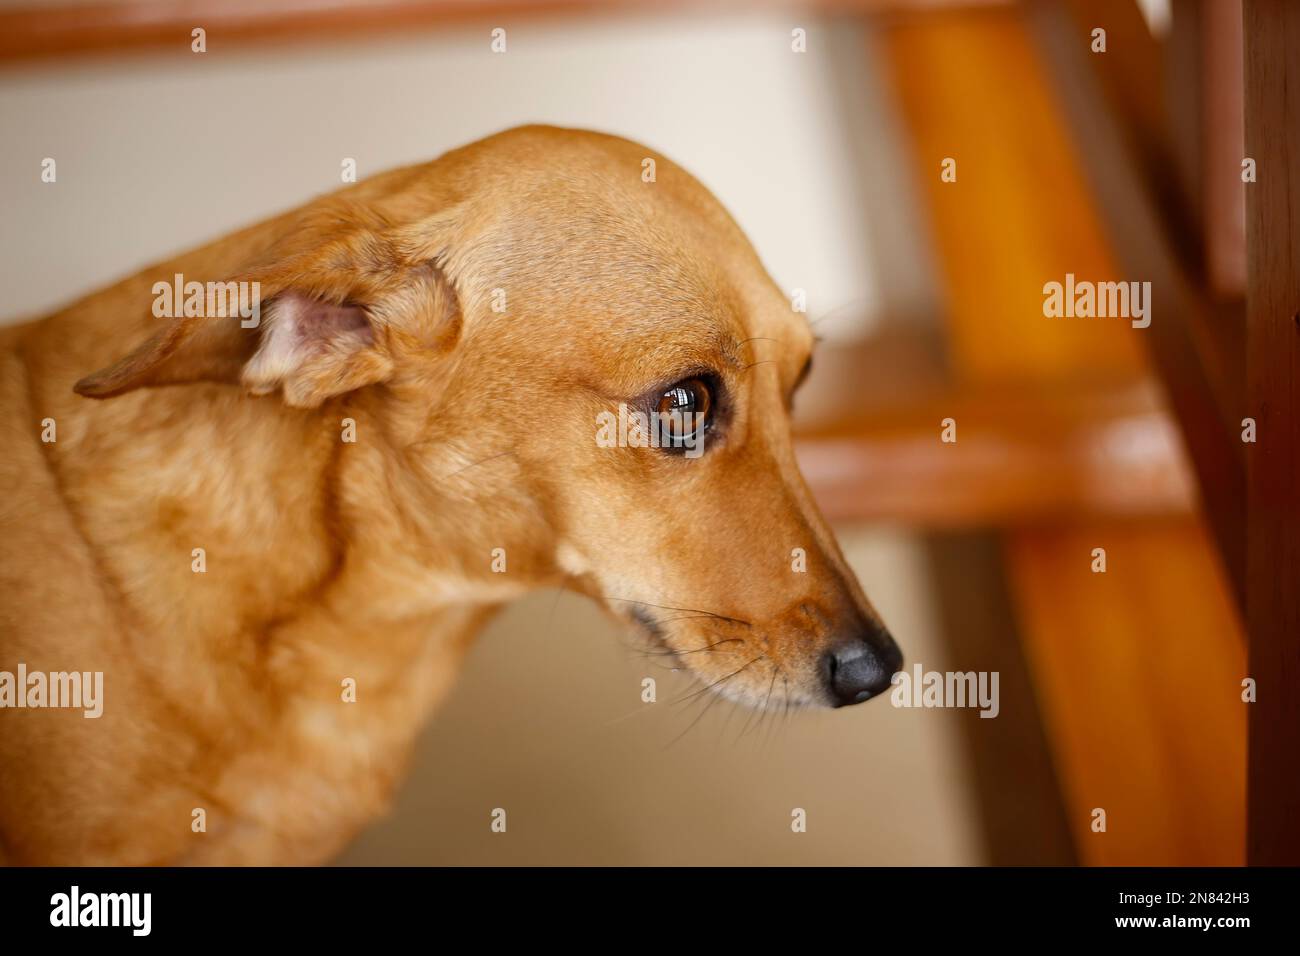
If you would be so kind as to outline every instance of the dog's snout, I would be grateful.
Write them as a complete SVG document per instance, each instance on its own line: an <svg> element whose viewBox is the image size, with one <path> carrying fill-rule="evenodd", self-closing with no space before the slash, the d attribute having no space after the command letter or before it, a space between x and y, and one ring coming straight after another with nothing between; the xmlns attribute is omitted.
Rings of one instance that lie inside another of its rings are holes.
<svg viewBox="0 0 1300 956"><path fill-rule="evenodd" d="M826 652L823 659L823 668L831 696L836 707L860 703L880 694L890 686L892 676L902 665L902 655L892 638L882 631L873 633L868 637L860 636L843 641Z"/></svg>

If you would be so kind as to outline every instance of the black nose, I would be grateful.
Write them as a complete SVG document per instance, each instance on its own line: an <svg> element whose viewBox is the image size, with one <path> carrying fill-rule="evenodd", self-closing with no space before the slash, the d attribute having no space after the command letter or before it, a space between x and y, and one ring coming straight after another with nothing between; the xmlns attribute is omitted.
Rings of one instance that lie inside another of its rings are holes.
<svg viewBox="0 0 1300 956"><path fill-rule="evenodd" d="M873 633L869 640L861 637L847 640L827 651L823 658L823 668L832 699L836 707L865 702L891 686L891 677L902 665L902 655L892 638L884 632Z"/></svg>

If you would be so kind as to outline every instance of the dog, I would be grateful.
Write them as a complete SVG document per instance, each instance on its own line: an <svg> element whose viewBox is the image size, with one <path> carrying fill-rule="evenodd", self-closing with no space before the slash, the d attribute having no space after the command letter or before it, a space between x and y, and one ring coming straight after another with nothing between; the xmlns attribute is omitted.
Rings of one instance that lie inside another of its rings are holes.
<svg viewBox="0 0 1300 956"><path fill-rule="evenodd" d="M534 126L502 132L426 163L381 174L151 268L40 320L0 330L6 456L0 462L0 670L103 675L101 717L57 705L0 708L0 850L9 864L306 864L327 861L389 804L418 731L453 681L468 646L494 609L533 589L561 585L595 599L716 692L751 706L842 706L880 695L901 663L900 653L848 567L796 466L790 427L792 395L808 372L814 337L721 204L684 170L639 144L593 132ZM183 308L165 291L195 282L256 290L258 310ZM597 442L598 420L625 411L654 426L662 443Z"/></svg>

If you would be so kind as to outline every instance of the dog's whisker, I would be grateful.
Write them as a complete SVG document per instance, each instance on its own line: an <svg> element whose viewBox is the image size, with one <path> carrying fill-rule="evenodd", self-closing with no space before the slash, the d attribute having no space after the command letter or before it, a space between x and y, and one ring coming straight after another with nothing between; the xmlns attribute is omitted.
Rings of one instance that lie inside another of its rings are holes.
<svg viewBox="0 0 1300 956"><path fill-rule="evenodd" d="M744 674L744 672L764 658L767 654L761 654L753 659L743 667L734 671L710 684L708 684L687 696L675 701L675 704L679 704L693 697L698 697L707 691L733 678L739 674ZM718 693L707 698L708 702L705 706L686 727L685 730L668 742L664 748L667 749L692 731L695 726L712 708L719 700L723 700L723 696ZM728 729L723 724L723 732ZM728 714L728 719L732 716ZM735 713L734 709L731 713ZM744 727L741 731L744 732Z"/></svg>
<svg viewBox="0 0 1300 956"><path fill-rule="evenodd" d="M733 702L729 702L725 715L719 728L718 738L719 742L724 740L728 729L733 718L738 713L743 710ZM748 718L753 709L748 708L742 708Z"/></svg>
<svg viewBox="0 0 1300 956"><path fill-rule="evenodd" d="M730 638L714 642L703 647L690 649L678 650L671 649L663 651L645 651L646 656L681 656L711 651L719 645L736 642L744 643L743 639L739 638Z"/></svg>
<svg viewBox="0 0 1300 956"><path fill-rule="evenodd" d="M776 663L772 661L773 665L772 676L767 693L760 709L751 712L751 716L747 719L737 740L738 741L744 737L749 730L750 724L756 713L758 718L755 728L760 730L767 711L767 707L771 697L780 668Z"/></svg>
<svg viewBox="0 0 1300 956"><path fill-rule="evenodd" d="M655 658L667 657L671 658L677 656L671 651L658 651L631 643L625 639L619 639L621 643L627 651L646 661L652 667L669 672L676 672L682 670L681 666L672 667L671 662L666 664Z"/></svg>
<svg viewBox="0 0 1300 956"><path fill-rule="evenodd" d="M665 610L688 612L716 619L744 625L752 628L751 622L701 609L661 605L638 600L615 597L606 597L606 601L614 601L624 603L630 603Z"/></svg>
<svg viewBox="0 0 1300 956"><path fill-rule="evenodd" d="M676 667L657 661L651 660L647 660L647 664L657 670L667 673L679 673L684 669L681 667Z"/></svg>
<svg viewBox="0 0 1300 956"><path fill-rule="evenodd" d="M497 459L507 456L515 454L511 449L471 463L440 477L445 480L456 476L470 469Z"/></svg>
<svg viewBox="0 0 1300 956"><path fill-rule="evenodd" d="M809 320L809 326L814 326L826 320L841 314L850 309L855 308L859 308L866 304L866 299L861 297L847 301L832 308L815 319Z"/></svg>
<svg viewBox="0 0 1300 956"><path fill-rule="evenodd" d="M757 341L777 342L777 338L762 336L755 336L742 340L739 345L743 346L749 343Z"/></svg>
<svg viewBox="0 0 1300 956"><path fill-rule="evenodd" d="M769 710L765 701L764 710L764 722L766 725L766 731L764 735L764 746L767 747L771 745L773 736L775 732L781 725L777 717L775 708ZM784 671L778 664L776 673L781 676L784 685L788 689L788 683L785 678Z"/></svg>
<svg viewBox="0 0 1300 956"><path fill-rule="evenodd" d="M771 660L772 668L772 676L770 681L768 690L764 698L755 727L755 731L760 733L766 722L768 714L768 707L771 702L777 677L781 672L780 666L775 660Z"/></svg>
<svg viewBox="0 0 1300 956"><path fill-rule="evenodd" d="M718 680L706 685L674 702L674 706L682 703L719 686L726 681L742 673L755 663L763 659L767 655L759 655L737 670L723 677Z"/></svg>
<svg viewBox="0 0 1300 956"><path fill-rule="evenodd" d="M653 708L647 707L643 705L634 710L606 722L606 727L625 721L640 714L652 712Z"/></svg>
<svg viewBox="0 0 1300 956"><path fill-rule="evenodd" d="M716 615L705 613L689 614L659 619L658 623L663 624L686 620L703 619L715 618Z"/></svg>
<svg viewBox="0 0 1300 956"><path fill-rule="evenodd" d="M678 742L698 724L704 716L718 701L722 699L720 695L713 695L708 698L703 699L707 701L700 711L687 727L666 744L664 748L666 750Z"/></svg>
<svg viewBox="0 0 1300 956"><path fill-rule="evenodd" d="M573 575L566 573L560 584L556 585L556 594L551 606L545 631L549 634L554 621L554 617L560 600L566 589L565 585L572 579Z"/></svg>

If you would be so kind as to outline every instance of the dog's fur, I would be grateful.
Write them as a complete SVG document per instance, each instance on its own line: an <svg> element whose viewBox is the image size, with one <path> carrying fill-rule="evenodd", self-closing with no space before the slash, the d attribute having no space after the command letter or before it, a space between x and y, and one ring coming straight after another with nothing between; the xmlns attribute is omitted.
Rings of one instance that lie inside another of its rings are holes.
<svg viewBox="0 0 1300 956"><path fill-rule="evenodd" d="M644 147L600 134L531 126L494 136L424 165L389 172L149 269L41 320L0 330L4 454L0 470L0 669L104 671L104 716L94 721L73 710L0 710L0 853L11 863L300 863L326 860L388 803L416 733L453 680L468 644L494 607L538 586L564 584L603 602L728 696L757 705L826 703L818 659L836 635L876 619L795 469L788 405L813 343L809 327L769 279L734 221L699 183L660 156L654 183L641 181ZM596 414L701 370L715 371L727 394L705 455L693 460L654 449L597 447ZM258 280L267 309L259 328L241 329L238 319L155 319L152 286L178 273L191 280ZM793 548L807 551L808 573L792 573ZM191 832L193 809L207 811L207 833ZM57 422L57 442L39 440L43 419ZM206 549L206 573L191 570L193 548ZM342 702L343 679L356 680L357 703ZM505 549L507 573L491 570L495 548ZM355 420L356 443L342 442L343 419Z"/></svg>

